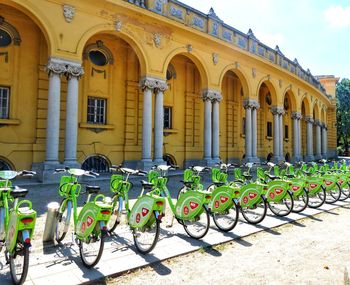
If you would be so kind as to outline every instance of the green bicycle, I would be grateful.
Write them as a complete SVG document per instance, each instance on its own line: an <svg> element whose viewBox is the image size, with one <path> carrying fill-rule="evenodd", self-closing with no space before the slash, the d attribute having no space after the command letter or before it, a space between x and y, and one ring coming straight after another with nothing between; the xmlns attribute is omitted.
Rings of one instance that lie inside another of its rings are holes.
<svg viewBox="0 0 350 285"><path fill-rule="evenodd" d="M81 260L86 267L90 268L96 265L99 261L102 255L105 237L107 236L107 223L111 215L112 205L107 202L104 195L98 193L101 187L88 185L86 187L87 199L78 216L77 199L79 197L81 189L81 185L78 181L78 177L85 176L95 177L99 174L79 169L71 169L67 167L64 169L56 169L54 173L60 173L65 172L70 175L61 176L59 190L59 194L63 199L60 205L57 218L56 233L56 241L61 242L68 231L72 214L73 214L74 232L79 249ZM93 201L91 198L92 194L98 194Z"/></svg>
<svg viewBox="0 0 350 285"><path fill-rule="evenodd" d="M0 171L0 252L4 244L6 248L5 255L7 261L10 265L11 278L12 278L14 284L24 284L28 272L29 262L29 255L31 244L31 240L34 230L36 219L36 212L32 208L32 203L28 200L23 200L19 201L19 198L25 197L29 190L19 188L12 185L11 180L18 176L31 176L35 175L35 172L25 170L20 172L14 171ZM13 202L13 207L9 208L9 202Z"/></svg>
<svg viewBox="0 0 350 285"><path fill-rule="evenodd" d="M197 239L203 238L208 232L210 224L210 220L208 207L211 197L211 193L202 190L194 191L187 191L180 194L176 202L174 204L167 186L168 179L167 176L168 171L178 168L170 165L160 165L154 167L148 174L148 179L149 183L155 192L159 195L166 198L168 202L173 215L171 223L167 226L172 227L175 217L179 224L183 226L186 233L191 237Z"/></svg>
<svg viewBox="0 0 350 285"><path fill-rule="evenodd" d="M144 254L148 253L153 250L158 240L160 229L160 223L165 211L165 199L152 191L153 184L152 186L146 181L141 181L142 185L142 190L131 210L130 208L128 191L132 188L132 183L128 181L130 175L144 176L148 173L140 170L135 170L128 168L124 168L120 166L112 166L111 171L118 172L122 174L112 174L110 181L110 189L114 194L112 198L112 214L107 226L110 233L114 231L119 223L124 206L126 210L128 224L133 232L133 237L135 245L138 251ZM148 193L144 194L145 189L149 191Z"/></svg>

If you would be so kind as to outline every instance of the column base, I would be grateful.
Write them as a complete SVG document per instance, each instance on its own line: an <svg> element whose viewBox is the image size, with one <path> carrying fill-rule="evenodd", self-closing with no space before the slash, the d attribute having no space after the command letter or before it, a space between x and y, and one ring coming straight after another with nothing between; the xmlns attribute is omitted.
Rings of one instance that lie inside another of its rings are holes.
<svg viewBox="0 0 350 285"><path fill-rule="evenodd" d="M205 163L208 163L204 160L185 160L184 163L184 167L185 169L192 166L206 166L207 164Z"/></svg>
<svg viewBox="0 0 350 285"><path fill-rule="evenodd" d="M292 156L291 162L294 163L304 160L303 159L301 156L294 156L293 158Z"/></svg>
<svg viewBox="0 0 350 285"><path fill-rule="evenodd" d="M310 162L314 160L314 156L312 155L306 155L304 158L305 162Z"/></svg>
<svg viewBox="0 0 350 285"><path fill-rule="evenodd" d="M318 155L315 155L314 159L317 160L323 159L322 158L321 154L316 154Z"/></svg>
<svg viewBox="0 0 350 285"><path fill-rule="evenodd" d="M81 164L79 163L75 160L65 160L63 164L63 165L68 167L71 168L81 168Z"/></svg>
<svg viewBox="0 0 350 285"><path fill-rule="evenodd" d="M156 165L166 165L166 162L162 159L155 159L154 161L153 159L153 164Z"/></svg>
<svg viewBox="0 0 350 285"><path fill-rule="evenodd" d="M257 157L245 157L243 160L243 162L248 163L246 162L251 162L256 164L260 164L261 162L259 158Z"/></svg>
<svg viewBox="0 0 350 285"><path fill-rule="evenodd" d="M141 169L142 170L149 171L154 166L154 162L150 159L146 159L139 161L137 164L137 168Z"/></svg>
<svg viewBox="0 0 350 285"><path fill-rule="evenodd" d="M59 182L60 177L64 174L60 174L54 173L55 169L60 168L64 168L64 165L59 163L58 161L46 161L42 163L33 163L32 166L32 170L36 172L37 174L38 180L41 182Z"/></svg>

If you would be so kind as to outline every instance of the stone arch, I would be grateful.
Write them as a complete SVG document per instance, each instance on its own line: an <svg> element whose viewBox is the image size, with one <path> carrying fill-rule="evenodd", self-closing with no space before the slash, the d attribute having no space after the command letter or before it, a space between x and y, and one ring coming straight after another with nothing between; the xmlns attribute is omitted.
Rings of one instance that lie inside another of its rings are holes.
<svg viewBox="0 0 350 285"><path fill-rule="evenodd" d="M204 61L197 52L193 51L192 49L190 52L188 47L181 47L175 49L167 55L162 68L163 78L167 77L166 76L166 72L171 60L177 55L182 55L188 58L195 64L199 71L203 88L208 88L209 80L208 75L209 77L209 73L204 63Z"/></svg>
<svg viewBox="0 0 350 285"><path fill-rule="evenodd" d="M291 105L290 108L291 111L297 111L297 100L295 95L293 91L292 90L291 86L290 86L286 88L283 93L282 101L283 103L285 99L288 95L288 98L290 102Z"/></svg>
<svg viewBox="0 0 350 285"><path fill-rule="evenodd" d="M80 39L78 43L77 50L77 54L81 57L83 56L84 50L89 39L98 34L106 34L113 35L122 39L126 42L132 47L136 54L139 60L141 77L146 75L149 68L146 53L145 55L144 50L139 42L135 38L130 36L130 34L126 30L122 28L118 31L115 29L114 25L108 24L100 24L86 31Z"/></svg>
<svg viewBox="0 0 350 285"><path fill-rule="evenodd" d="M302 97L301 101L300 106L301 109L303 102L304 104L305 112L305 116L310 116L312 115L311 104L310 100L306 94Z"/></svg>
<svg viewBox="0 0 350 285"><path fill-rule="evenodd" d="M5 0L0 3L0 5L6 5L18 10L27 16L38 26L45 38L49 54L53 54L56 50L58 45L57 40L54 36L53 28L52 25L45 15L45 14L38 10L35 5L31 4L30 1L10 0Z"/></svg>
<svg viewBox="0 0 350 285"><path fill-rule="evenodd" d="M328 122L327 121L326 111L324 107L321 109L321 121L324 123Z"/></svg>
<svg viewBox="0 0 350 285"><path fill-rule="evenodd" d="M269 75L264 77L259 81L257 88L257 92L256 93L258 96L258 98L260 94L260 90L263 84L267 87L271 95L272 103L272 105L277 105L278 103L277 97L277 93L276 91L277 89L273 83L270 79L270 77Z"/></svg>
<svg viewBox="0 0 350 285"><path fill-rule="evenodd" d="M318 119L316 120L320 120L321 114L320 115L320 110L318 105L317 102L314 102L313 107L313 116L315 120Z"/></svg>
<svg viewBox="0 0 350 285"><path fill-rule="evenodd" d="M250 97L251 91L251 89L247 80L248 76L245 73L240 67L235 64L229 64L221 71L220 76L219 82L219 86L222 86L222 83L224 79L224 77L228 71L232 71L240 80L242 85L243 90L243 94L244 98L249 97Z"/></svg>

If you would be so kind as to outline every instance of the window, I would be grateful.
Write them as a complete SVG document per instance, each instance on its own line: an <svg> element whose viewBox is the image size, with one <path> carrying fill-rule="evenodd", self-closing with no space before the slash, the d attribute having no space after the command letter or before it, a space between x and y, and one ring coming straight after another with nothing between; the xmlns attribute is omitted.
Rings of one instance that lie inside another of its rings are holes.
<svg viewBox="0 0 350 285"><path fill-rule="evenodd" d="M9 112L10 88L8 87L0 87L0 119L8 119L9 117Z"/></svg>
<svg viewBox="0 0 350 285"><path fill-rule="evenodd" d="M88 157L82 164L82 169L99 173L107 173L109 172L110 164L107 158L101 155L95 155Z"/></svg>
<svg viewBox="0 0 350 285"><path fill-rule="evenodd" d="M246 118L243 118L242 123L242 134L245 135L245 128L246 122Z"/></svg>
<svg viewBox="0 0 350 285"><path fill-rule="evenodd" d="M164 129L171 129L173 128L172 123L172 107L164 107Z"/></svg>
<svg viewBox="0 0 350 285"><path fill-rule="evenodd" d="M87 118L87 122L93 124L106 124L106 110L107 100L105 99L98 98L88 97L88 103Z"/></svg>
<svg viewBox="0 0 350 285"><path fill-rule="evenodd" d="M5 47L11 44L12 40L12 39L9 33L8 34L5 30L1 29L0 30L0 47Z"/></svg>
<svg viewBox="0 0 350 285"><path fill-rule="evenodd" d="M285 125L285 130L284 128L285 133L284 131L284 137L285 139L289 139L288 129L288 125Z"/></svg>
<svg viewBox="0 0 350 285"><path fill-rule="evenodd" d="M272 137L272 122L267 122L267 137Z"/></svg>
<svg viewBox="0 0 350 285"><path fill-rule="evenodd" d="M108 62L108 60L104 53L98 50L91 50L89 53L89 57L92 63L98 66L103 66L107 64Z"/></svg>

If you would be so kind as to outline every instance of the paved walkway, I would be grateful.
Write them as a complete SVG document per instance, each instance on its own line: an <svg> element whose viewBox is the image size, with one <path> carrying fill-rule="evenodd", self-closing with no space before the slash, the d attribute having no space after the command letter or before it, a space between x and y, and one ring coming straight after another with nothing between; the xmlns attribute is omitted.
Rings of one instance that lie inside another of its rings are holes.
<svg viewBox="0 0 350 285"><path fill-rule="evenodd" d="M194 251L200 248L218 244L249 235L264 230L269 233L273 234L277 234L273 228L283 224L292 222L296 227L300 225L297 220L312 216L320 212L326 212L331 209L349 204L349 202L338 202L334 205L325 205L316 210L312 209L306 209L302 214L291 214L287 217L283 218L275 217L268 209L268 215L260 225L255 226L248 224L241 220L233 231L228 233L219 232L216 228L213 222L207 235L201 241L194 240L187 236L182 226L176 223L172 228L167 228L165 225L170 217L166 217L161 225L161 230L160 239L155 248L151 253L145 256L138 254L134 246L131 231L124 225L119 228L114 236L108 238L106 243L104 252L101 260L95 268L89 270L83 266L80 259L78 247L72 242L70 233L68 234L63 244L54 246L50 245L43 246L40 235L37 233L33 246L33 250L30 256L30 267L28 276L25 284L48 284L52 285L57 284L63 284L68 285L89 282L122 272L186 253ZM3 285L11 284L9 270L2 255L0 259L0 284ZM45 215L42 215L38 221L38 227L43 227Z"/></svg>

